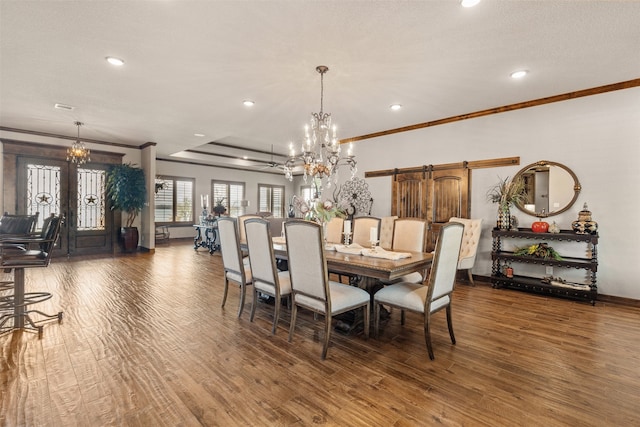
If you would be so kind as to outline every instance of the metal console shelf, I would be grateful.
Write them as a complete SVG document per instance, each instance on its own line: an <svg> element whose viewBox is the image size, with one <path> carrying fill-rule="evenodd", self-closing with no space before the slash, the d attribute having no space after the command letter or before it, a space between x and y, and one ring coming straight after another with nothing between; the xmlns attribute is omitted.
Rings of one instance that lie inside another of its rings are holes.
<svg viewBox="0 0 640 427"><path fill-rule="evenodd" d="M494 288L505 287L545 294L550 294L573 299L587 300L594 304L597 297L597 289L596 278L598 262L597 255L598 234L578 234L571 230L563 230L559 233L535 233L527 229L519 228L518 231L496 229L492 231L493 242L492 253L492 272L491 281ZM502 242L504 238L536 240L540 242L549 241L563 241L587 244L586 257L582 258L570 257L565 257L561 260L539 258L514 255L512 251L502 251ZM578 284L572 286L571 284L559 285L548 283L537 277L517 275L508 278L503 271L503 267L508 263L520 263L568 268L584 269L590 272L590 283L582 285Z"/></svg>

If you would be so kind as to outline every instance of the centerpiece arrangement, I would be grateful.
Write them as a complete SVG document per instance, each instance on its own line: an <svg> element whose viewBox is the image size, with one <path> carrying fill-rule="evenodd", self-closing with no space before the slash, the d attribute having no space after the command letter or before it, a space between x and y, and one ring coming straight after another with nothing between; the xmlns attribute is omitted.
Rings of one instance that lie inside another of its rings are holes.
<svg viewBox="0 0 640 427"><path fill-rule="evenodd" d="M345 210L341 208L338 204L330 200L324 200L316 199L308 202L294 195L293 204L296 210L301 214L304 219L317 222L323 225L325 224L335 217L345 218L346 216Z"/></svg>
<svg viewBox="0 0 640 427"><path fill-rule="evenodd" d="M502 179L495 185L488 190L487 195L488 200L498 204L498 210L496 227L499 229L509 230L512 226L510 209L512 205L518 205L523 203L526 199L527 195L524 181L521 179L510 180L508 177L503 180Z"/></svg>

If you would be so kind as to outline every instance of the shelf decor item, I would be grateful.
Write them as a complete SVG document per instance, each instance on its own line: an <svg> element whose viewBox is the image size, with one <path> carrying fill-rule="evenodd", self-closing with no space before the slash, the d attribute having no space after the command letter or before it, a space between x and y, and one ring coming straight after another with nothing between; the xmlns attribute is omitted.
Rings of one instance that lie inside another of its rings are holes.
<svg viewBox="0 0 640 427"><path fill-rule="evenodd" d="M559 234L561 231L560 227L559 227L555 221L554 220L550 226L549 224L549 227L548 232L554 234Z"/></svg>
<svg viewBox="0 0 640 427"><path fill-rule="evenodd" d="M522 179L509 180L509 176L503 180L502 179L495 185L488 190L487 195L488 200L498 204L497 222L495 226L499 229L507 230L511 229L511 215L510 210L511 206L517 205L523 203L526 197L525 185Z"/></svg>
<svg viewBox="0 0 640 427"><path fill-rule="evenodd" d="M591 213L588 209L587 203L584 203L583 210L580 211L578 215L578 220L572 222L572 227L575 232L579 234L596 234L597 232L598 226L597 222L593 221L592 218Z"/></svg>
<svg viewBox="0 0 640 427"><path fill-rule="evenodd" d="M514 251L514 255L519 256L528 256L538 258L549 259L553 259L559 261L563 258L550 246L546 243L538 243L528 246L518 248Z"/></svg>
<svg viewBox="0 0 640 427"><path fill-rule="evenodd" d="M545 221L536 221L532 223L531 230L536 233L544 233L548 232L549 228L549 224Z"/></svg>

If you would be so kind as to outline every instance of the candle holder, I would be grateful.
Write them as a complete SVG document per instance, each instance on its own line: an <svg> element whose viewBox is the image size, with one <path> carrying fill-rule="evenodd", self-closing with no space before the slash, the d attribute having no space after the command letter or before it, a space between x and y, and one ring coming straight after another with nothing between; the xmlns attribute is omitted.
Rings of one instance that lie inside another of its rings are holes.
<svg viewBox="0 0 640 427"><path fill-rule="evenodd" d="M343 241L345 245L351 244L350 243L352 233L348 232L343 232Z"/></svg>
<svg viewBox="0 0 640 427"><path fill-rule="evenodd" d="M205 206L200 217L200 225L208 225L206 224L208 216L208 212L206 206Z"/></svg>

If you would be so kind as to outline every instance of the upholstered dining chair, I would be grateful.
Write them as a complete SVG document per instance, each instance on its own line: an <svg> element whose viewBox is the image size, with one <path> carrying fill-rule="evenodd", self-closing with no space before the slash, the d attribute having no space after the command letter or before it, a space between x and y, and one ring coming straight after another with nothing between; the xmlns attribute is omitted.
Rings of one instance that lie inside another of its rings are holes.
<svg viewBox="0 0 640 427"><path fill-rule="evenodd" d="M352 243L356 243L362 246L367 247L371 247L370 236L370 229L375 227L377 231L376 235L379 240L380 234L380 229L381 219L376 217L363 216L361 217L355 217L353 220L353 232Z"/></svg>
<svg viewBox="0 0 640 427"><path fill-rule="evenodd" d="M472 270L474 266L477 254L478 245L480 240L482 219L470 219L453 217L449 219L452 222L458 222L464 225L464 232L458 265L458 270L467 270L468 278L471 285L475 286L473 279Z"/></svg>
<svg viewBox="0 0 640 427"><path fill-rule="evenodd" d="M330 243L340 243L343 241L343 237L344 219L339 217L334 217L327 223L326 228L325 240Z"/></svg>
<svg viewBox="0 0 640 427"><path fill-rule="evenodd" d="M399 216L388 216L381 218L380 227L379 246L386 250L392 250L393 238L393 234L395 221Z"/></svg>
<svg viewBox="0 0 640 427"><path fill-rule="evenodd" d="M246 291L246 287L252 284L252 275L250 266L244 263L241 251L236 219L231 217L221 217L217 221L225 279L225 284L222 302L222 308L225 305L228 293L229 282L231 281L238 284L240 289L240 298L238 313L238 317L240 317L244 307Z"/></svg>
<svg viewBox="0 0 640 427"><path fill-rule="evenodd" d="M384 287L374 294L374 330L377 337L379 331L380 315L380 305L382 304L401 309L401 324L404 324L406 310L422 314L424 318L424 329L426 345L430 359L434 359L430 331L432 315L445 308L451 343L456 344L452 323L451 306L452 294L456 276L458 261L464 228L462 224L454 222L448 222L441 227L436 246L427 286L420 284L404 282Z"/></svg>
<svg viewBox="0 0 640 427"><path fill-rule="evenodd" d="M246 237L244 223L247 220L253 218L264 218L260 215L256 214L246 214L238 217L237 219L239 235L239 240L241 244L247 243L246 242Z"/></svg>
<svg viewBox="0 0 640 427"><path fill-rule="evenodd" d="M301 220L292 220L285 223L285 228L292 294L291 321L289 335L290 343L295 329L298 306L325 316L325 333L321 359L326 358L330 337L333 316L349 311L362 308L364 316L364 337L369 338L369 322L370 296L365 290L329 280L321 226L313 222Z"/></svg>
<svg viewBox="0 0 640 427"><path fill-rule="evenodd" d="M424 252L426 245L427 223L426 219L416 218L399 218L394 221L394 226L391 250L399 252L405 251L416 252ZM423 283L426 272L413 272L393 281L387 282L382 280L382 283L387 284L402 282Z"/></svg>
<svg viewBox="0 0 640 427"><path fill-rule="evenodd" d="M275 307L272 334L275 334L279 318L281 302L282 297L290 297L291 293L291 285L288 271L277 271L276 264L269 221L262 219L252 218L246 220L244 224L246 232L247 243L251 270L253 282L253 299L251 309L250 321L253 322L259 293L265 294L271 296L275 299Z"/></svg>

